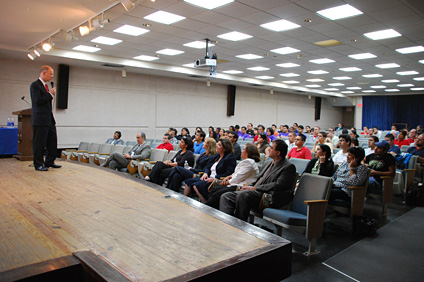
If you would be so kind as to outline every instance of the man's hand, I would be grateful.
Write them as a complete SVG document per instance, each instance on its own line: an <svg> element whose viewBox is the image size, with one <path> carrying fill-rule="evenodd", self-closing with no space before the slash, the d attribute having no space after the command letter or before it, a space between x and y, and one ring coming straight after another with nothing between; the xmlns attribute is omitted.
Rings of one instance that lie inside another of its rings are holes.
<svg viewBox="0 0 424 282"><path fill-rule="evenodd" d="M125 153L124 156L126 159L131 159L131 156L129 154Z"/></svg>
<svg viewBox="0 0 424 282"><path fill-rule="evenodd" d="M243 191L244 190L249 190L256 191L256 187L250 186L244 186L240 189Z"/></svg>

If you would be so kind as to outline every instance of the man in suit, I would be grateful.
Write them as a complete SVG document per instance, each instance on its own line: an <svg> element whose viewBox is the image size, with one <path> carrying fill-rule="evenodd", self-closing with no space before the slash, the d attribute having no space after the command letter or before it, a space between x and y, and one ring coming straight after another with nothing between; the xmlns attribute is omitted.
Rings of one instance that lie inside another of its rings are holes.
<svg viewBox="0 0 424 282"><path fill-rule="evenodd" d="M259 207L263 195L266 194L267 205L276 208L286 205L292 199L294 183L296 179L296 168L290 161L286 159L287 149L287 144L282 140L276 139L272 144L269 156L273 161L269 161L265 163L257 179L252 186L243 186L240 191L228 192L222 195L220 199L220 210L226 213L234 216L240 219L247 221L251 209Z"/></svg>
<svg viewBox="0 0 424 282"><path fill-rule="evenodd" d="M122 154L115 152L100 166L104 167L108 166L110 168L114 170L127 167L131 160L139 159L144 160L150 157L151 151L150 145L145 142L146 136L142 131L136 135L137 140L137 144L127 153Z"/></svg>
<svg viewBox="0 0 424 282"><path fill-rule="evenodd" d="M55 121L52 111L52 101L57 90L53 87L49 90L48 83L53 79L54 73L53 69L49 66L45 65L40 68L40 78L31 84L30 89L32 108L31 124L33 127L33 142L34 166L36 171L47 171L49 167L56 168L60 168L61 166L54 163L57 153L57 137ZM44 161L44 150L46 153L46 157Z"/></svg>
<svg viewBox="0 0 424 282"><path fill-rule="evenodd" d="M108 144L119 145L124 145L124 144L123 140L120 139L121 135L121 132L120 131L116 131L113 136L113 138L108 138L106 142L104 143Z"/></svg>

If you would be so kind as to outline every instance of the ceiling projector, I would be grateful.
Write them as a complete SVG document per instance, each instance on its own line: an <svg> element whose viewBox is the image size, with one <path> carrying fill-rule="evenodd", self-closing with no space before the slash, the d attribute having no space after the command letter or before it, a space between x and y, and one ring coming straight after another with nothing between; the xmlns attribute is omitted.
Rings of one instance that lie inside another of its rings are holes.
<svg viewBox="0 0 424 282"><path fill-rule="evenodd" d="M195 59L194 66L195 68L206 67L216 67L217 63L216 59L197 59L196 61Z"/></svg>

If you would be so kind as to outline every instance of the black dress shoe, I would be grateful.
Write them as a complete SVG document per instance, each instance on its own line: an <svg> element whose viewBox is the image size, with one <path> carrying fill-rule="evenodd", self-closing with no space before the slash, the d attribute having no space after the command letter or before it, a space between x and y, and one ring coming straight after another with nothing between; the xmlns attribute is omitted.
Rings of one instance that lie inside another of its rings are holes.
<svg viewBox="0 0 424 282"><path fill-rule="evenodd" d="M35 170L40 171L48 171L48 168L43 166L38 166L40 167L35 167Z"/></svg>
<svg viewBox="0 0 424 282"><path fill-rule="evenodd" d="M60 168L63 166L55 164L54 163L52 164L48 164L44 165L47 167L56 168Z"/></svg>

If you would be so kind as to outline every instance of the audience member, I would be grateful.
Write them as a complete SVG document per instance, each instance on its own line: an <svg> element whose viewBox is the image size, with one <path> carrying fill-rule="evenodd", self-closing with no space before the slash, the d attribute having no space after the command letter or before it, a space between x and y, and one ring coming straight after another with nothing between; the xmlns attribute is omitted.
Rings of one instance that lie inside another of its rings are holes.
<svg viewBox="0 0 424 282"><path fill-rule="evenodd" d="M191 136L192 140L195 140L195 136L197 132L200 132L204 130L200 127L196 127L196 129L194 135Z"/></svg>
<svg viewBox="0 0 424 282"><path fill-rule="evenodd" d="M209 198L205 204L215 208L219 210L219 202L221 195L227 192L239 190L242 186L251 185L257 178L259 171L257 163L260 161L260 155L258 149L252 144L248 143L245 146L241 154L242 160L236 167L233 174L226 177L221 181L217 181L219 185L212 186L209 190Z"/></svg>
<svg viewBox="0 0 424 282"><path fill-rule="evenodd" d="M289 126L287 125L280 125L280 130L281 130L279 134L280 137L288 137L289 131L288 132Z"/></svg>
<svg viewBox="0 0 424 282"><path fill-rule="evenodd" d="M305 132L306 134L310 134L311 130L311 128L308 124L306 127L305 125Z"/></svg>
<svg viewBox="0 0 424 282"><path fill-rule="evenodd" d="M295 124L294 122L292 127L294 128L294 132L297 133L298 133L298 123L295 122Z"/></svg>
<svg viewBox="0 0 424 282"><path fill-rule="evenodd" d="M317 144L316 152L315 154L315 158L310 161L304 171L304 173L310 173L325 176L331 177L333 175L334 171L334 163L332 159L331 158L331 151L329 146L325 144Z"/></svg>
<svg viewBox="0 0 424 282"><path fill-rule="evenodd" d="M179 140L176 137L178 132L177 131L175 128L170 128L170 130L168 132L170 140L169 142L174 145L177 144L178 144Z"/></svg>
<svg viewBox="0 0 424 282"><path fill-rule="evenodd" d="M215 130L213 126L209 126L208 130L208 134L204 137L207 138L212 138L216 139L212 136L214 136Z"/></svg>
<svg viewBox="0 0 424 282"><path fill-rule="evenodd" d="M239 137L241 134L240 127L237 123L234 128L235 128L235 131Z"/></svg>
<svg viewBox="0 0 424 282"><path fill-rule="evenodd" d="M304 134L304 126L303 125L299 125L297 131L298 129L298 136L300 134Z"/></svg>
<svg viewBox="0 0 424 282"><path fill-rule="evenodd" d="M394 141L394 144L399 146L399 148L403 148L401 147L405 145L408 146L409 146L409 142L405 139L407 136L407 135L406 131L402 130L400 130L398 135L398 139Z"/></svg>
<svg viewBox="0 0 424 282"><path fill-rule="evenodd" d="M205 132L201 131L197 131L195 135L194 144L193 143L194 154L202 154L205 150L203 147L203 145L205 138L206 135Z"/></svg>
<svg viewBox="0 0 424 282"><path fill-rule="evenodd" d="M221 128L219 132L218 138L224 138L225 134L225 130Z"/></svg>
<svg viewBox="0 0 424 282"><path fill-rule="evenodd" d="M418 162L422 164L423 166L424 162L424 133L421 133L417 138L415 141L415 147L412 147L407 150L407 153L418 156Z"/></svg>
<svg viewBox="0 0 424 282"><path fill-rule="evenodd" d="M221 129L222 128L218 127L215 129L216 135L217 133L217 138L221 137L220 136Z"/></svg>
<svg viewBox="0 0 424 282"><path fill-rule="evenodd" d="M355 147L359 146L359 142L357 138L351 138L351 147Z"/></svg>
<svg viewBox="0 0 424 282"><path fill-rule="evenodd" d="M235 132L235 127L231 125L230 124L228 131L231 132Z"/></svg>
<svg viewBox="0 0 424 282"><path fill-rule="evenodd" d="M170 142L170 136L167 132L165 135L164 133L163 139L163 143L162 143L155 148L158 149L164 149L168 150L168 154L172 149L173 151L173 146Z"/></svg>
<svg viewBox="0 0 424 282"><path fill-rule="evenodd" d="M361 135L365 135L365 136L370 134L369 131L368 127L366 126L363 127L363 132L362 130Z"/></svg>
<svg viewBox="0 0 424 282"><path fill-rule="evenodd" d="M338 131L339 130L343 130L343 127L341 123L339 123L335 130Z"/></svg>
<svg viewBox="0 0 424 282"><path fill-rule="evenodd" d="M276 138L277 136L278 138L279 134L276 124L272 124L272 126L271 126L273 130L274 133L273 133Z"/></svg>
<svg viewBox="0 0 424 282"><path fill-rule="evenodd" d="M260 124L259 126L258 124L258 135L255 136L253 144L254 143L256 143L258 138L259 134L264 133L266 136L265 128L264 126ZM268 143L270 142L269 138L266 139L268 139Z"/></svg>
<svg viewBox="0 0 424 282"><path fill-rule="evenodd" d="M124 144L123 140L120 139L121 135L121 132L119 131L115 131L114 136L113 134L113 138L108 138L105 143L106 144L120 145L124 145Z"/></svg>
<svg viewBox="0 0 424 282"><path fill-rule="evenodd" d="M334 130L331 128L329 128L326 133L327 133L327 141L325 142L332 143L333 148L337 146L339 139L338 137L334 135Z"/></svg>
<svg viewBox="0 0 424 282"><path fill-rule="evenodd" d="M240 139L245 140L247 138L251 138L251 135L247 134L247 128L244 126L242 126L241 129L241 135L240 133L239 138L242 138Z"/></svg>
<svg viewBox="0 0 424 282"><path fill-rule="evenodd" d="M348 155L348 150L351 144L351 139L349 135L347 134L343 134L339 136L339 143L338 145L341 150L337 152L335 156L333 157L333 161L334 163L339 165L346 161L346 159Z"/></svg>
<svg viewBox="0 0 424 282"><path fill-rule="evenodd" d="M252 138L254 135L253 129L253 125L252 123L248 123L247 125L247 129L246 133L250 135Z"/></svg>
<svg viewBox="0 0 424 282"><path fill-rule="evenodd" d="M401 154L401 152L399 146L395 145L394 142L394 136L390 133L385 136L385 142L386 140L389 144L390 148L389 147L388 153L389 153L396 157L397 155Z"/></svg>
<svg viewBox="0 0 424 282"><path fill-rule="evenodd" d="M369 134L376 136L380 139L382 138L382 132L378 130L378 127L376 126L373 127L373 132Z"/></svg>
<svg viewBox="0 0 424 282"><path fill-rule="evenodd" d="M237 142L238 138L238 136L236 132L229 132L228 134L228 138L231 142L233 146L234 154L236 160L240 160L241 158L241 150L240 146Z"/></svg>
<svg viewBox="0 0 424 282"><path fill-rule="evenodd" d="M263 133L262 133L258 135L258 140L256 144L257 147L260 153L265 153L266 148L269 147L269 144L267 136Z"/></svg>
<svg viewBox="0 0 424 282"><path fill-rule="evenodd" d="M287 149L286 143L282 140L275 140L272 144L272 148L270 153L270 157L274 161L269 161L265 163L256 181L250 186L243 186L240 191L236 191L224 193L221 197L219 207L221 211L245 221L247 220L251 209L259 207L263 195L266 200L262 202L262 205L275 208L279 208L290 202L292 198L294 185L296 178L296 168L290 161L286 159Z"/></svg>
<svg viewBox="0 0 424 282"><path fill-rule="evenodd" d="M370 136L368 142L368 148L365 149L365 156L367 156L375 152L376 145L375 144L379 142L379 138L375 136Z"/></svg>
<svg viewBox="0 0 424 282"><path fill-rule="evenodd" d="M287 157L288 159L293 158L307 159L311 160L312 159L312 155L310 150L308 149L310 148L305 147L304 144L306 140L306 136L302 134L299 134L295 139L295 143L296 147L295 147L288 153Z"/></svg>
<svg viewBox="0 0 424 282"><path fill-rule="evenodd" d="M359 138L359 137L356 131L357 130L352 130L352 128L349 134L352 140L353 138L357 139Z"/></svg>
<svg viewBox="0 0 424 282"><path fill-rule="evenodd" d="M293 132L288 135L288 139L286 140L285 141L288 146L288 152L289 152L295 147L296 147L295 143L296 133Z"/></svg>
<svg viewBox="0 0 424 282"><path fill-rule="evenodd" d="M316 152L317 144L324 144L330 147L331 153L333 153L333 147L331 142L327 142L327 136L326 132L322 131L323 132L319 132L318 134L313 148L312 151L315 155Z"/></svg>
<svg viewBox="0 0 424 282"><path fill-rule="evenodd" d="M273 141L276 139L278 138L274 135L274 129L273 131L272 127L268 127L266 131L267 138L272 142Z"/></svg>
<svg viewBox="0 0 424 282"><path fill-rule="evenodd" d="M392 155L387 153L390 147L389 143L385 139L375 144L376 146L375 153L372 154L366 157L365 163L371 170L369 183L367 193L375 193L382 194L382 181L381 176L388 176L395 177L395 159Z"/></svg>
<svg viewBox="0 0 424 282"><path fill-rule="evenodd" d="M417 130L415 129L411 129L410 133L409 134L410 137L407 140L409 144L409 145L414 144L418 136L417 134Z"/></svg>
<svg viewBox="0 0 424 282"><path fill-rule="evenodd" d="M136 159L144 160L150 157L151 151L150 145L145 142L146 136L142 131L136 135L137 143L129 152L124 154L116 152L112 153L108 159L100 166L104 167L108 167L114 170L123 168L127 167L131 160L138 160Z"/></svg>
<svg viewBox="0 0 424 282"><path fill-rule="evenodd" d="M190 133L187 127L184 127L183 129L182 127L181 134L176 137L179 140L181 140L184 136L189 137L190 137ZM190 139L192 140L191 137Z"/></svg>

